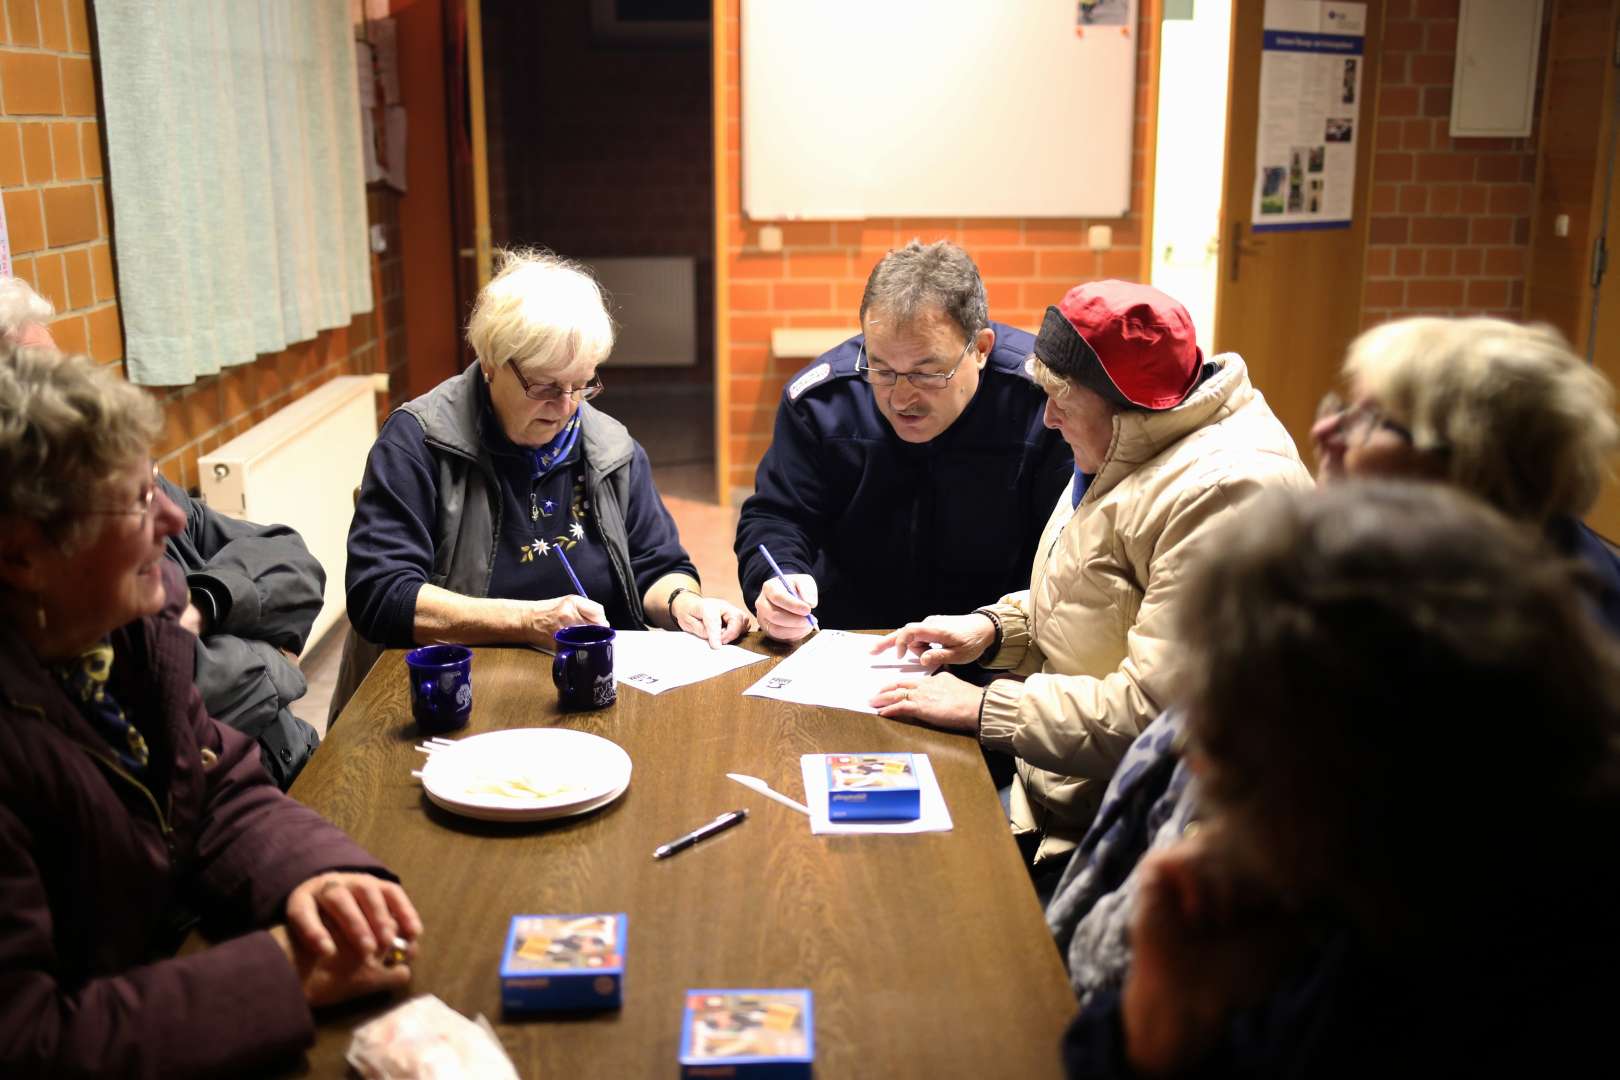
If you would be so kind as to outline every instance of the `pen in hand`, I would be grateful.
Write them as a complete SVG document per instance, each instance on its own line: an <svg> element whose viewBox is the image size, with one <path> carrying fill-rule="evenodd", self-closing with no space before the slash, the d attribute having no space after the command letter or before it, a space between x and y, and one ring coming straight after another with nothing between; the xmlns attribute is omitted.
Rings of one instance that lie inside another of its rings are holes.
<svg viewBox="0 0 1620 1080"><path fill-rule="evenodd" d="M553 548L578 595L586 599L590 599L567 558L561 545L557 544Z"/></svg>
<svg viewBox="0 0 1620 1080"><path fill-rule="evenodd" d="M765 559L784 589L796 599L803 602L803 598L788 580L780 566L763 543L758 545L758 550ZM804 616L812 630L818 630L819 626L811 613Z"/></svg>
<svg viewBox="0 0 1620 1080"><path fill-rule="evenodd" d="M746 809L739 809L722 814L709 823L681 837L655 849L653 856L656 860L666 858L686 849L707 838L744 821L749 813Z"/></svg>

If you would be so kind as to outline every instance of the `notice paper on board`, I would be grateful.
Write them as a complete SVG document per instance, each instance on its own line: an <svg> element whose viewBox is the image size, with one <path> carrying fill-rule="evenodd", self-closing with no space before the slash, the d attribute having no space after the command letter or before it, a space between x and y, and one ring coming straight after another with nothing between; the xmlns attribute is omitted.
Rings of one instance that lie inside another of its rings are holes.
<svg viewBox="0 0 1620 1080"><path fill-rule="evenodd" d="M1256 232L1349 227L1352 215L1363 86L1366 4L1320 0L1267 0L1265 8L1252 229Z"/></svg>

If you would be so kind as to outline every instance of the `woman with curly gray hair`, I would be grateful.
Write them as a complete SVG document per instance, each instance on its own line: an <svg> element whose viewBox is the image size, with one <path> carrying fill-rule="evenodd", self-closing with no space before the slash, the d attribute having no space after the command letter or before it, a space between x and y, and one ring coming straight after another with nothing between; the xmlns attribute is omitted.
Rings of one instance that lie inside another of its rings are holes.
<svg viewBox="0 0 1620 1080"><path fill-rule="evenodd" d="M265 772L255 741L208 718L193 680L196 640L173 617L186 600L183 581L166 579L165 541L185 527L184 516L158 485L150 454L164 417L150 396L87 359L0 342L0 732L0 1058L0 1076L207 1076L256 1070L300 1051L314 1036L310 1007L405 985L421 920L391 875L333 826L278 791ZM207 950L171 958L173 928L184 924L182 907L244 932Z"/></svg>

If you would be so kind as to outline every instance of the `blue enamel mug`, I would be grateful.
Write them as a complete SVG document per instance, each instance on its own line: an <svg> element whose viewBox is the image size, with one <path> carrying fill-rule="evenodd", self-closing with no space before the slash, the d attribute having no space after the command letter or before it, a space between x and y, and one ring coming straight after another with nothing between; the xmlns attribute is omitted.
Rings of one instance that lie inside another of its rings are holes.
<svg viewBox="0 0 1620 1080"><path fill-rule="evenodd" d="M562 708L578 710L604 708L616 702L616 685L613 674L613 647L615 632L611 627L585 624L566 627L555 632L556 651L552 667L553 680L559 692L559 703Z"/></svg>
<svg viewBox="0 0 1620 1080"><path fill-rule="evenodd" d="M410 677L412 713L419 729L425 733L444 733L465 727L469 722L472 705L471 666L472 650L460 645L436 644L410 650L405 658Z"/></svg>

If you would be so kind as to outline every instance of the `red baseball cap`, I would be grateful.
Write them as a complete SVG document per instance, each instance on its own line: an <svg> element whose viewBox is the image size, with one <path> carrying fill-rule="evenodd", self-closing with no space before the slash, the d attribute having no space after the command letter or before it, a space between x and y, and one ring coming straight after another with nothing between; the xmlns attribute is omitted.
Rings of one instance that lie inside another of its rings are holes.
<svg viewBox="0 0 1620 1080"><path fill-rule="evenodd" d="M1035 355L1055 373L1092 390L1119 407L1161 412L1179 405L1198 384L1204 361L1189 314L1179 302L1153 287L1119 280L1103 280L1074 286L1058 305L1048 307L1036 341Z"/></svg>

